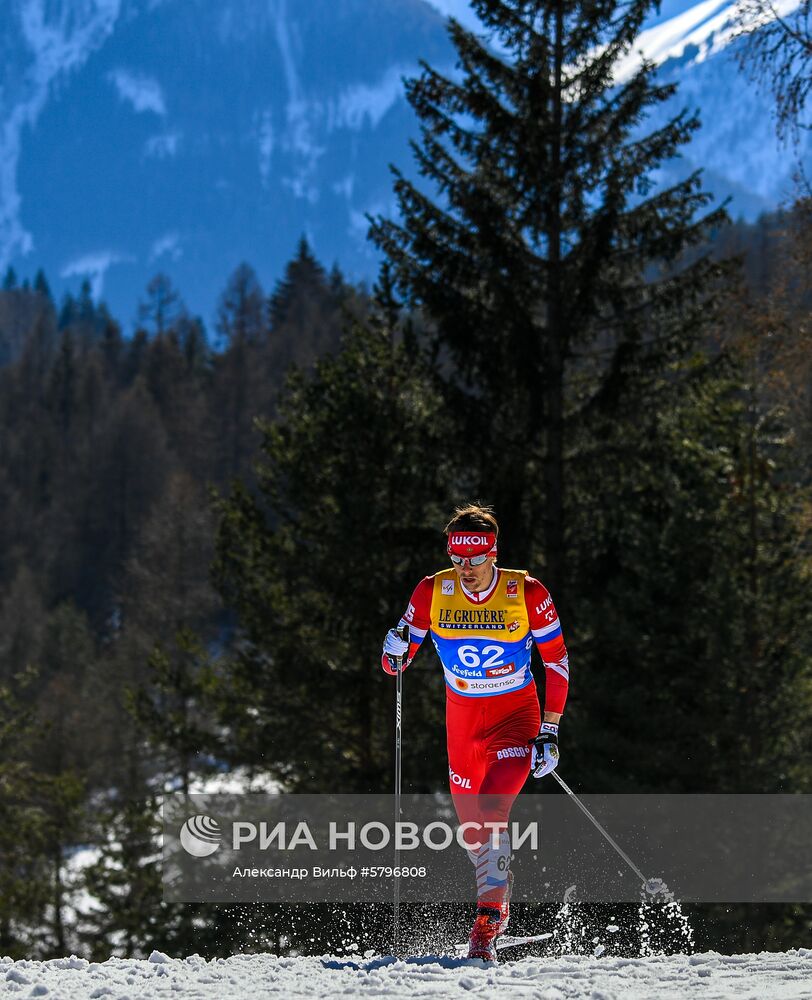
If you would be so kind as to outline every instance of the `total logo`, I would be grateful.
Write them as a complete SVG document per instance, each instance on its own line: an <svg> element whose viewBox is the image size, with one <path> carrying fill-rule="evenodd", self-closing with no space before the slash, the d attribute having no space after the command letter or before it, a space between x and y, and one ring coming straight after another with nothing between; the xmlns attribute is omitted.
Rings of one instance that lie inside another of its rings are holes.
<svg viewBox="0 0 812 1000"><path fill-rule="evenodd" d="M449 777L451 784L461 788L471 789L471 778L465 778L457 774L449 767Z"/></svg>
<svg viewBox="0 0 812 1000"><path fill-rule="evenodd" d="M222 836L218 823L211 817L204 815L197 815L186 820L181 829L179 837L181 845L187 853L194 857L201 858L212 855L220 846Z"/></svg>

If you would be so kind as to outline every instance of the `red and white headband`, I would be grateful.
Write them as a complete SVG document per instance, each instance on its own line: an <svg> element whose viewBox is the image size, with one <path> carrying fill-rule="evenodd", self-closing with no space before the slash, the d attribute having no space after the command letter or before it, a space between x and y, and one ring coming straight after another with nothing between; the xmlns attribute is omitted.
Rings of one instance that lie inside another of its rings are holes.
<svg viewBox="0 0 812 1000"><path fill-rule="evenodd" d="M463 557L468 557L486 554L491 555L496 555L497 536L492 532L485 532L472 531L468 532L451 532L448 537L447 553Z"/></svg>

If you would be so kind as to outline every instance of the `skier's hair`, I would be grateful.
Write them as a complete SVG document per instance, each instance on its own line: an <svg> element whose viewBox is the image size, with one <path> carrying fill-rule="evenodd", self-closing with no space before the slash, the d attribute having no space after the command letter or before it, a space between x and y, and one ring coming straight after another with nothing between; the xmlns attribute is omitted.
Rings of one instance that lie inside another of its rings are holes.
<svg viewBox="0 0 812 1000"><path fill-rule="evenodd" d="M471 503L456 508L452 517L444 529L445 533L449 534L453 531L481 531L492 532L498 536L498 525L491 506L475 503Z"/></svg>

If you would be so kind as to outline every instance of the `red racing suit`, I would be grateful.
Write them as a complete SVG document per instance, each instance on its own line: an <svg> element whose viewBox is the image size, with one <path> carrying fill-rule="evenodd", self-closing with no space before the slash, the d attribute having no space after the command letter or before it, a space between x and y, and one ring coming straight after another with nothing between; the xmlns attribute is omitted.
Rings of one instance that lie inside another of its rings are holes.
<svg viewBox="0 0 812 1000"><path fill-rule="evenodd" d="M446 719L450 786L461 822L470 819L461 796L471 793L492 796L489 819L506 819L511 805L526 780L530 766L530 742L540 731L540 708L530 664L533 641L538 646L545 668L545 710L562 713L568 690L568 657L557 613L547 589L525 571L495 568L492 582L486 590L477 594L466 591L452 568L424 578L415 589L401 623L409 626L410 646L405 663L409 663L428 634L442 662L446 683ZM385 656L381 663L387 672L394 673Z"/></svg>

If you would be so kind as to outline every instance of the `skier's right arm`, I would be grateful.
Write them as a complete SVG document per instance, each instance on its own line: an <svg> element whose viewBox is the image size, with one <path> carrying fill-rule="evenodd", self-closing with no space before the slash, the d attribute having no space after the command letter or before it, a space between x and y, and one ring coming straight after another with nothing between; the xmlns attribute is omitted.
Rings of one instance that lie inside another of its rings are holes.
<svg viewBox="0 0 812 1000"><path fill-rule="evenodd" d="M431 603L433 590L433 577L425 577L415 589L406 611L395 629L390 630L385 639L381 662L382 668L386 673L395 676L397 671L388 657L405 654L403 661L403 670L411 662L425 637L430 626ZM409 632L408 649L396 633L403 625L408 626Z"/></svg>

